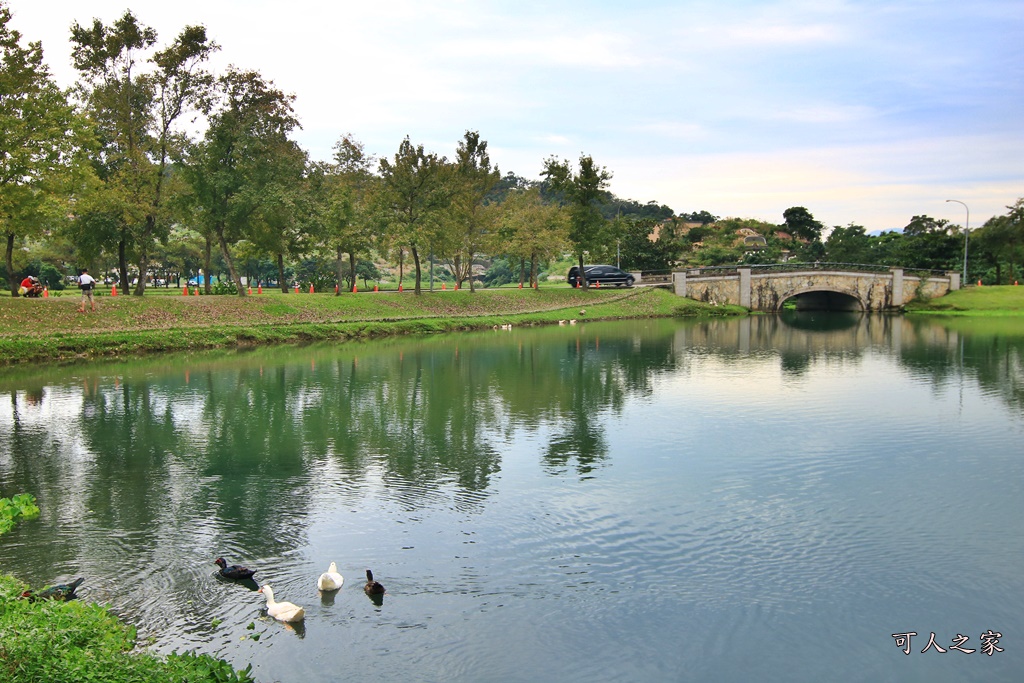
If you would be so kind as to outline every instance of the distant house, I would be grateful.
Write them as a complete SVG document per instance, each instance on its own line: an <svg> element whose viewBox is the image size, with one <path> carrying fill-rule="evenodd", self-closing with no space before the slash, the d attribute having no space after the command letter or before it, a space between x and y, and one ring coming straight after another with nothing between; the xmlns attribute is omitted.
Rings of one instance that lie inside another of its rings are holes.
<svg viewBox="0 0 1024 683"><path fill-rule="evenodd" d="M749 228L741 228L736 230L736 234L739 236L735 243L738 246L743 246L749 251L756 251L765 248L767 245L766 238L759 233Z"/></svg>

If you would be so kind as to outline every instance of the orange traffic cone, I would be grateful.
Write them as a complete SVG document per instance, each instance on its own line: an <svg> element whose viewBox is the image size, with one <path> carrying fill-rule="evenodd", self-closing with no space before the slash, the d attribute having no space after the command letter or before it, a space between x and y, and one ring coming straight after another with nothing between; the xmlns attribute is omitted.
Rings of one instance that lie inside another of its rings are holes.
<svg viewBox="0 0 1024 683"><path fill-rule="evenodd" d="M983 286L982 283L983 282L979 279L977 283L978 286L981 287Z"/></svg>
<svg viewBox="0 0 1024 683"><path fill-rule="evenodd" d="M373 291L376 292L374 293L378 292L378 285L377 286L375 283Z"/></svg>
<svg viewBox="0 0 1024 683"><path fill-rule="evenodd" d="M257 293L259 295L263 294L262 293L262 288L261 284L258 284Z"/></svg>
<svg viewBox="0 0 1024 683"><path fill-rule="evenodd" d="M194 291L194 296L199 296L199 290L198 286L197 286Z"/></svg>
<svg viewBox="0 0 1024 683"><path fill-rule="evenodd" d="M599 281L595 281L595 288L600 288L600 283Z"/></svg>
<svg viewBox="0 0 1024 683"><path fill-rule="evenodd" d="M446 284L444 283L442 283L442 290L446 290Z"/></svg>
<svg viewBox="0 0 1024 683"><path fill-rule="evenodd" d="M295 285L295 293L298 294L299 292L299 286L297 282Z"/></svg>
<svg viewBox="0 0 1024 683"><path fill-rule="evenodd" d="M520 280L518 287L520 289L524 288L523 287L523 284Z"/></svg>
<svg viewBox="0 0 1024 683"><path fill-rule="evenodd" d="M116 283L112 285L111 296L117 296L117 290Z"/></svg>
<svg viewBox="0 0 1024 683"><path fill-rule="evenodd" d="M336 296L338 294L340 290L339 291L339 286L336 282L335 288L335 292Z"/></svg>
<svg viewBox="0 0 1024 683"><path fill-rule="evenodd" d="M357 293L358 291L357 285L354 283L353 282L352 293Z"/></svg>
<svg viewBox="0 0 1024 683"><path fill-rule="evenodd" d="M455 283L454 288L455 291L458 291L459 289L458 283Z"/></svg>
<svg viewBox="0 0 1024 683"><path fill-rule="evenodd" d="M250 297L252 294L252 290L251 286L252 285L248 286L248 290L247 292Z"/></svg>
<svg viewBox="0 0 1024 683"><path fill-rule="evenodd" d="M184 287L183 288L183 296L187 296L189 295L189 291L187 286L186 286ZM112 292L112 296L116 295L116 286L115 286Z"/></svg>
<svg viewBox="0 0 1024 683"><path fill-rule="evenodd" d="M398 291L401 292L403 291L403 287L401 282L400 282L398 287Z"/></svg>
<svg viewBox="0 0 1024 683"><path fill-rule="evenodd" d="M47 298L49 297L48 288L49 287L45 286L44 285L43 298Z"/></svg>
<svg viewBox="0 0 1024 683"><path fill-rule="evenodd" d="M314 287L312 283L310 285L309 292L310 294L314 293Z"/></svg>

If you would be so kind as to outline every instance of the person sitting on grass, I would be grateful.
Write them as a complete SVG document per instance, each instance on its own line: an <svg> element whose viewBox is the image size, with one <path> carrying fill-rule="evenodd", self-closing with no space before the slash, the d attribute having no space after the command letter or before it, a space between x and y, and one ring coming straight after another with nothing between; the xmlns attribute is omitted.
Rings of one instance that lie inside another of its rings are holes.
<svg viewBox="0 0 1024 683"><path fill-rule="evenodd" d="M88 273L87 269L83 268L79 277L79 286L82 292L82 299L78 311L84 314L87 299L91 306L91 311L96 312L95 304L93 296L93 289L96 282Z"/></svg>
<svg viewBox="0 0 1024 683"><path fill-rule="evenodd" d="M28 275L21 283L19 290L19 295L26 297L38 297L42 295L43 287L34 276Z"/></svg>

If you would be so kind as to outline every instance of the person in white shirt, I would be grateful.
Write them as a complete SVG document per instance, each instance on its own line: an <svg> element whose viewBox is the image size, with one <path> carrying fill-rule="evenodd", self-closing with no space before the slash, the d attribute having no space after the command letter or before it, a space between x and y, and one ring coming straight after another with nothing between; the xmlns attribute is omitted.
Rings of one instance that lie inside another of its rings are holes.
<svg viewBox="0 0 1024 683"><path fill-rule="evenodd" d="M85 312L85 306L87 300L90 303L92 312L96 311L93 295L93 289L96 282L88 273L87 269L82 268L79 278L79 286L82 292L82 298L80 306L78 310L83 313Z"/></svg>

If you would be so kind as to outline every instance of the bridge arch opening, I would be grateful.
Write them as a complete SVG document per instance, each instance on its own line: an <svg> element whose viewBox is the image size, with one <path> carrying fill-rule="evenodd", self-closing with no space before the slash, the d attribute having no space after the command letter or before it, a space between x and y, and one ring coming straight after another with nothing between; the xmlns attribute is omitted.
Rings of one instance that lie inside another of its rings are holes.
<svg viewBox="0 0 1024 683"><path fill-rule="evenodd" d="M797 293L780 302L780 308L789 307L786 302L791 302L797 311L838 311L847 312L864 310L864 305L858 298L852 295L828 290L814 290Z"/></svg>

